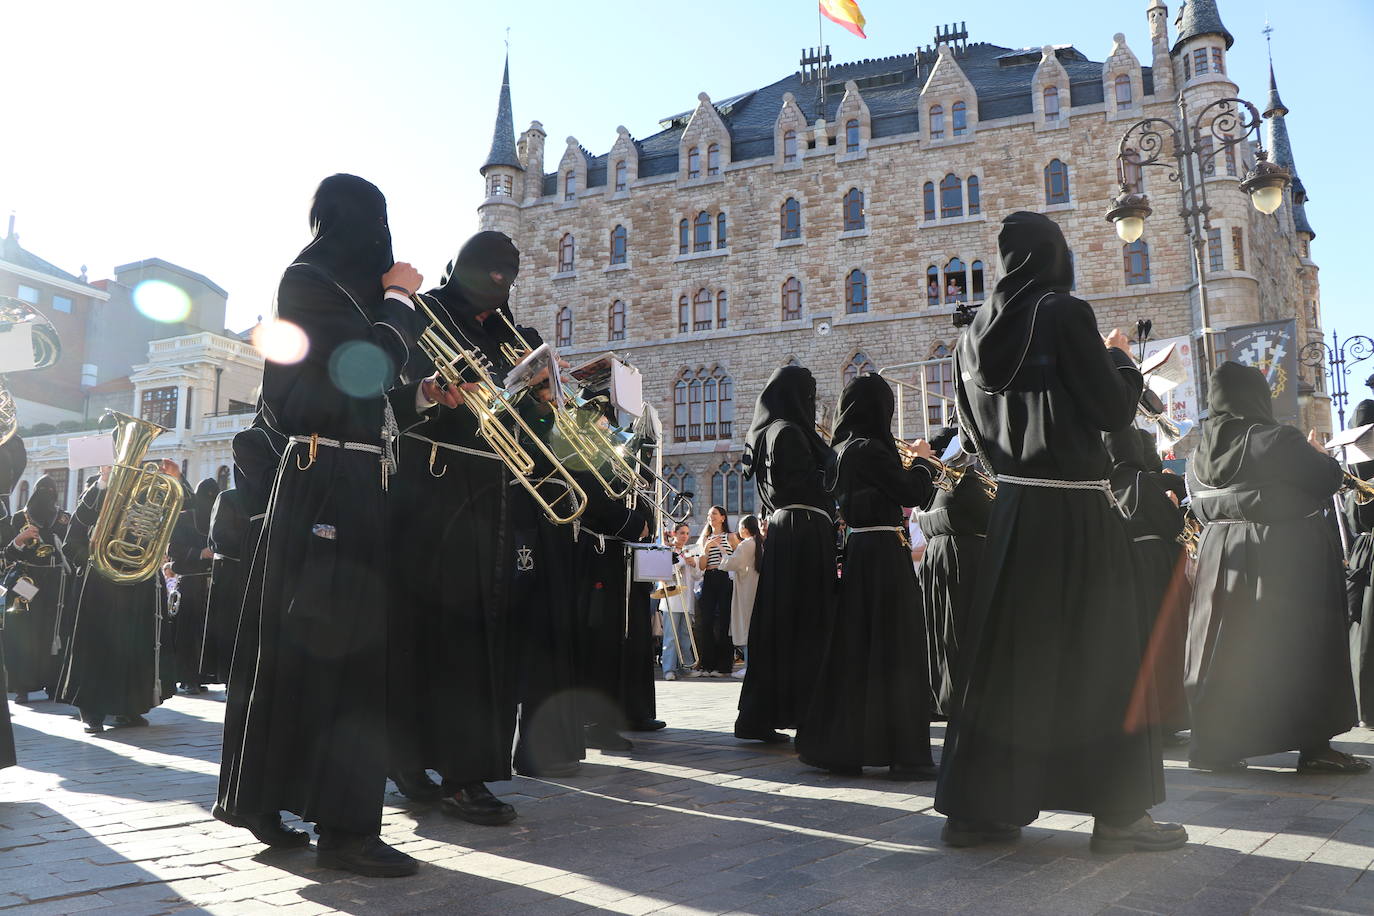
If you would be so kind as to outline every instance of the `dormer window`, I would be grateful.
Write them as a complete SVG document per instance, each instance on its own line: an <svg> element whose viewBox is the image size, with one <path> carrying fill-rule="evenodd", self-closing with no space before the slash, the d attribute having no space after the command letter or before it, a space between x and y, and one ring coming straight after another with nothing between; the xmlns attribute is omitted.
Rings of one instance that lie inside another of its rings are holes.
<svg viewBox="0 0 1374 916"><path fill-rule="evenodd" d="M615 192L621 192L627 190L627 165L625 161L621 160L616 163L615 170Z"/></svg>
<svg viewBox="0 0 1374 916"><path fill-rule="evenodd" d="M935 140L944 138L945 124L943 107L939 105L931 106L929 114L929 139Z"/></svg>
<svg viewBox="0 0 1374 916"><path fill-rule="evenodd" d="M1045 121L1058 121L1060 114L1060 104L1059 95L1057 87L1049 86L1044 89L1043 94L1043 109Z"/></svg>
<svg viewBox="0 0 1374 916"><path fill-rule="evenodd" d="M1127 107L1131 105L1133 100L1132 84L1129 75L1125 74L1119 74L1114 81L1114 86L1116 103L1118 107Z"/></svg>
<svg viewBox="0 0 1374 916"><path fill-rule="evenodd" d="M575 170L568 170L564 176L564 197L565 201L570 201L575 199L577 191L577 179Z"/></svg>
<svg viewBox="0 0 1374 916"><path fill-rule="evenodd" d="M952 118L952 128L953 136L957 137L966 135L967 129L967 115L966 106L963 101L956 101L953 105L951 110Z"/></svg>
<svg viewBox="0 0 1374 916"><path fill-rule="evenodd" d="M718 144L713 143L708 146L707 155L707 176L715 176L720 174L720 149Z"/></svg>
<svg viewBox="0 0 1374 916"><path fill-rule="evenodd" d="M687 156L687 179L694 179L699 178L701 166L700 159L700 150L696 146L689 149Z"/></svg>
<svg viewBox="0 0 1374 916"><path fill-rule="evenodd" d="M790 129L784 132L783 139L783 163L793 163L797 161L797 133Z"/></svg>
<svg viewBox="0 0 1374 916"><path fill-rule="evenodd" d="M860 134L859 123L857 119L851 119L846 122L845 128L846 146L846 153L859 151L860 146Z"/></svg>

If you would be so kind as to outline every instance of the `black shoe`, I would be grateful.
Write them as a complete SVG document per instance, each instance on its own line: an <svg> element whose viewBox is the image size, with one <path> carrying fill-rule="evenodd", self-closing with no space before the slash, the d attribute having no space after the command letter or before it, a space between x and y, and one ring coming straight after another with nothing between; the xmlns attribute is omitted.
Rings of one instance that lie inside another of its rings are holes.
<svg viewBox="0 0 1374 916"><path fill-rule="evenodd" d="M148 719L141 715L126 716L118 715L114 717L112 726L116 728L135 727L145 727L149 725Z"/></svg>
<svg viewBox="0 0 1374 916"><path fill-rule="evenodd" d="M514 807L497 799L483 783L479 782L467 785L452 795L444 797L441 801L442 810L448 814L478 825L495 826L507 824L516 819L517 813Z"/></svg>
<svg viewBox="0 0 1374 916"><path fill-rule="evenodd" d="M581 764L577 761L551 763L546 765L524 767L517 765L516 770L520 775L532 778L564 778L579 774Z"/></svg>
<svg viewBox="0 0 1374 916"><path fill-rule="evenodd" d="M886 778L895 781L931 781L938 778L938 767L931 765L925 765L905 766L891 765Z"/></svg>
<svg viewBox="0 0 1374 916"><path fill-rule="evenodd" d="M803 755L799 755L799 761L806 766L826 771L834 775L848 777L860 777L864 774L861 766L833 766L817 762Z"/></svg>
<svg viewBox="0 0 1374 916"><path fill-rule="evenodd" d="M400 793L407 798L413 801L423 803L433 803L439 801L444 795L443 789L431 779L426 771L421 770L402 773L398 772L390 775L391 779Z"/></svg>
<svg viewBox="0 0 1374 916"><path fill-rule="evenodd" d="M1090 846L1094 853L1110 854L1136 852L1168 851L1184 846L1188 839L1186 829L1179 824L1154 822L1148 814L1123 827L1114 827L1104 824L1099 820L1095 820Z"/></svg>
<svg viewBox="0 0 1374 916"><path fill-rule="evenodd" d="M666 728L666 722L658 719L650 719L634 723L627 728L628 731L637 732L650 732L660 730Z"/></svg>
<svg viewBox="0 0 1374 916"><path fill-rule="evenodd" d="M229 813L216 802L211 813L214 818L228 825L248 830L260 842L272 848L286 848L303 847L309 844L309 835L306 831L282 825L280 814L238 815Z"/></svg>
<svg viewBox="0 0 1374 916"><path fill-rule="evenodd" d="M743 730L737 725L734 730L734 735L737 739L746 740L756 740L771 744L787 743L791 740L789 736L776 730L767 730L756 732Z"/></svg>
<svg viewBox="0 0 1374 916"><path fill-rule="evenodd" d="M942 829L941 838L946 845L957 847L968 847L991 843L1009 842L1018 839L1021 834L1020 826L991 821L970 820L949 817Z"/></svg>
<svg viewBox="0 0 1374 916"><path fill-rule="evenodd" d="M105 718L102 714L101 716L83 716L82 719L85 733L94 735L103 733L105 730L104 722Z"/></svg>
<svg viewBox="0 0 1374 916"><path fill-rule="evenodd" d="M632 742L607 726L592 725L586 727L584 733L584 740L588 747L609 751L627 751L633 748Z"/></svg>
<svg viewBox="0 0 1374 916"><path fill-rule="evenodd" d="M365 876L380 877L397 877L413 875L418 871L419 864L416 859L383 843L377 835L362 836L321 828L316 860L321 867L348 871Z"/></svg>

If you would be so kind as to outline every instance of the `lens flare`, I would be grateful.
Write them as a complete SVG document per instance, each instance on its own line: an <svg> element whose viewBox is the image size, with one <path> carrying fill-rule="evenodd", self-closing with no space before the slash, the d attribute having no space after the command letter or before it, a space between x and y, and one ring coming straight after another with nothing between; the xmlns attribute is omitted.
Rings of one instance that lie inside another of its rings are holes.
<svg viewBox="0 0 1374 916"><path fill-rule="evenodd" d="M351 341L339 347L330 358L329 369L331 380L340 391L354 398L368 398L380 396L388 387L393 371L390 358L380 347L365 341Z"/></svg>
<svg viewBox="0 0 1374 916"><path fill-rule="evenodd" d="M259 323L253 330L251 336L252 344L264 359L281 364L294 364L305 357L309 349L309 340L304 331L297 325L288 321L277 319L270 319Z"/></svg>
<svg viewBox="0 0 1374 916"><path fill-rule="evenodd" d="M132 294L134 305L141 314L150 319L163 323L175 323L185 320L190 313L192 305L189 295L179 287L163 280L145 280L136 285Z"/></svg>

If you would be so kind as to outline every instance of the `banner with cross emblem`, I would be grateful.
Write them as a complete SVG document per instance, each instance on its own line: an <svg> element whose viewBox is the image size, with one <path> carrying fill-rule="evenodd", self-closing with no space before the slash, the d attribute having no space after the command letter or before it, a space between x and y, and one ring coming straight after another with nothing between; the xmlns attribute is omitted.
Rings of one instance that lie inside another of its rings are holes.
<svg viewBox="0 0 1374 916"><path fill-rule="evenodd" d="M1299 425L1297 342L1296 319L1291 319L1234 326L1226 330L1225 338L1230 360L1258 369L1265 375L1270 387L1275 418L1281 423Z"/></svg>

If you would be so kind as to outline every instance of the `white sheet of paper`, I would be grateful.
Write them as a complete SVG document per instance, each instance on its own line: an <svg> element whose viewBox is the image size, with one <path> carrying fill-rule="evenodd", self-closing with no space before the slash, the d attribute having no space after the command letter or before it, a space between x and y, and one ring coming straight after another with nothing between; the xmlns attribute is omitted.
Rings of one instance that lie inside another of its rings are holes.
<svg viewBox="0 0 1374 916"><path fill-rule="evenodd" d="M673 550L662 545L645 545L632 545L633 555L633 580L639 582L653 582L673 579Z"/></svg>
<svg viewBox="0 0 1374 916"><path fill-rule="evenodd" d="M38 592L37 586L30 582L20 578L9 591L19 595L26 601L30 601L35 597Z"/></svg>
<svg viewBox="0 0 1374 916"><path fill-rule="evenodd" d="M73 470L101 467L114 464L114 445L112 433L78 436L68 440L68 467Z"/></svg>
<svg viewBox="0 0 1374 916"><path fill-rule="evenodd" d="M0 373L34 369L34 355L32 341L33 324L29 322L21 322L0 334Z"/></svg>
<svg viewBox="0 0 1374 916"><path fill-rule="evenodd" d="M1336 432L1325 446L1328 451L1334 451L1344 448L1344 460L1351 462L1360 462L1374 460L1374 423Z"/></svg>
<svg viewBox="0 0 1374 916"><path fill-rule="evenodd" d="M641 373L637 368L614 358L612 362L611 395L612 401L618 409L638 418L643 412L644 404Z"/></svg>

